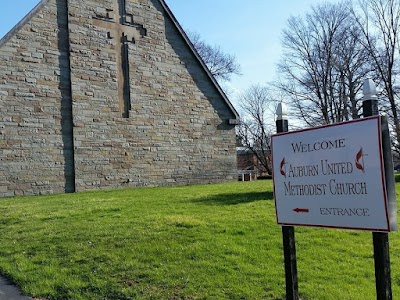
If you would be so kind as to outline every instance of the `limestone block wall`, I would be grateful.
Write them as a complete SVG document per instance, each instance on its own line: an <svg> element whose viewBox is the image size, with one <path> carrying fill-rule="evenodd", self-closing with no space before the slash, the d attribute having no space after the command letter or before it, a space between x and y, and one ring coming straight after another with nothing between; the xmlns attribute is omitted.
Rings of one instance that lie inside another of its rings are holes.
<svg viewBox="0 0 400 300"><path fill-rule="evenodd" d="M227 121L236 117L185 41L159 0L126 0L125 16L131 26L121 25L120 10L117 0L44 0L31 18L0 42L0 197L8 196L67 192L127 187L205 183L225 181L236 179L235 129ZM125 97L127 85L130 96L129 117L125 112L127 108ZM123 56L128 60L128 68L122 68ZM122 44L128 40L125 55Z"/></svg>
<svg viewBox="0 0 400 300"><path fill-rule="evenodd" d="M135 22L144 26L146 30L146 36L136 36L135 43L129 43L129 59L131 106L129 118L123 118L118 93L118 56L115 52L119 38L108 39L108 29L103 26L96 26L91 14L93 8L84 7L80 9L79 0L69 2L87 22L84 29L78 27L82 20L76 19L77 31L71 30L71 63L74 115L75 163L78 190L127 186L143 186L202 183L231 180L235 177L236 168L234 127L227 125L228 118L235 118L229 109L174 25L166 15L158 1L127 1L126 13L132 14ZM95 82L89 77L84 77L87 69L98 73L92 75L97 78ZM75 26L73 15L69 21ZM86 67L81 68L78 62ZM81 41L77 45L74 41Z"/></svg>
<svg viewBox="0 0 400 300"><path fill-rule="evenodd" d="M71 97L65 74L68 74L68 62L67 21L65 17L65 11L59 1L51 0L25 24L16 28L10 34L12 38L6 37L0 41L0 197L19 195L57 193L68 191L74 187L66 186L66 177L71 177L73 171L66 161L70 161L72 157L70 135L66 132L71 130L70 121L71 110L64 105Z"/></svg>

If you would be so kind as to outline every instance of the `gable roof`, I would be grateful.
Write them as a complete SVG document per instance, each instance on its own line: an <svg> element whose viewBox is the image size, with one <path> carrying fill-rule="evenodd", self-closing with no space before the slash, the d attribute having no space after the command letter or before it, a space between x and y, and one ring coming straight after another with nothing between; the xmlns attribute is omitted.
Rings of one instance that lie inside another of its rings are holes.
<svg viewBox="0 0 400 300"><path fill-rule="evenodd" d="M164 0L158 0L161 4L166 12L168 16L172 21L175 26L197 59L208 76L217 89L235 117L235 119L228 120L231 125L238 125L240 120L239 114L238 113L216 80L214 76L213 76L201 57L200 56L194 46L181 26L168 6Z"/></svg>
<svg viewBox="0 0 400 300"><path fill-rule="evenodd" d="M199 62L202 67L213 84L231 111L235 118L229 120L229 125L238 125L240 121L240 118L238 113L214 77L211 73L201 57L200 56L194 46L181 26L168 6L164 0L158 0L162 6L168 16L171 20L174 25L181 35L191 51ZM26 24L27 24L32 17L51 0L41 0L31 11L10 30L5 36L0 39L0 48L13 36Z"/></svg>

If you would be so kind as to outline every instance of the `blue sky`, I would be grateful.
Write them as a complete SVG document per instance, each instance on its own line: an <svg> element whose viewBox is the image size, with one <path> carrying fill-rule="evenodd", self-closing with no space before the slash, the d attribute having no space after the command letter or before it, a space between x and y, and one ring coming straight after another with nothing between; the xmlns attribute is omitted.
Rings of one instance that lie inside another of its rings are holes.
<svg viewBox="0 0 400 300"><path fill-rule="evenodd" d="M197 32L210 44L220 46L225 52L235 55L242 68L242 76L233 78L230 84L233 92L230 96L231 100L235 103L235 92L245 91L251 84L265 84L275 78L275 66L281 54L280 42L281 32L285 28L287 19L291 16L304 15L314 5L326 2L326 0L283 0L279 1L263 0L165 0L178 20L186 30ZM0 13L0 36L4 35L37 4L40 0L13 0L2 6Z"/></svg>
<svg viewBox="0 0 400 300"><path fill-rule="evenodd" d="M235 55L242 68L242 76L233 78L229 85L234 92L242 92L253 84L265 84L274 80L276 65L281 54L280 38L289 16L303 15L309 11L312 5L323 4L327 0L283 0L279 1L263 0L199 0L165 0L180 23L186 30L198 32L206 41L213 45L219 45L225 52ZM235 93L229 95L232 101L235 102Z"/></svg>

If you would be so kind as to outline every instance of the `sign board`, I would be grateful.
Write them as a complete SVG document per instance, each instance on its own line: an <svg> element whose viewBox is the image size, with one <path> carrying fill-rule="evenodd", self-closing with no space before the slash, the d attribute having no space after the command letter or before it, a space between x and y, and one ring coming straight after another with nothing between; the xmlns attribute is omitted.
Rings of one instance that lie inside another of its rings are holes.
<svg viewBox="0 0 400 300"><path fill-rule="evenodd" d="M391 228L390 224L383 162L381 129L380 116L298 131L283 133L272 136L272 144L274 191L277 219L278 224L295 226L299 225L389 232Z"/></svg>

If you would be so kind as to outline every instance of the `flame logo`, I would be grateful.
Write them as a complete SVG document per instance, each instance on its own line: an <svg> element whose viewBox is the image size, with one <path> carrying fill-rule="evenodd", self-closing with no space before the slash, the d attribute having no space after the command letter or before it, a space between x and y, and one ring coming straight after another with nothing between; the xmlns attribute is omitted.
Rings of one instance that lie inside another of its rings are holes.
<svg viewBox="0 0 400 300"><path fill-rule="evenodd" d="M363 158L364 156L362 146L361 149L359 151L356 155L355 164L356 168L360 170L364 173L365 172L364 167L364 158ZM361 159L361 163L360 161Z"/></svg>
<svg viewBox="0 0 400 300"><path fill-rule="evenodd" d="M280 171L281 175L283 175L286 179L286 174L284 168L285 163L286 165L285 159L284 157L280 164Z"/></svg>

